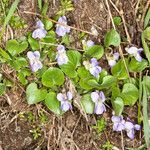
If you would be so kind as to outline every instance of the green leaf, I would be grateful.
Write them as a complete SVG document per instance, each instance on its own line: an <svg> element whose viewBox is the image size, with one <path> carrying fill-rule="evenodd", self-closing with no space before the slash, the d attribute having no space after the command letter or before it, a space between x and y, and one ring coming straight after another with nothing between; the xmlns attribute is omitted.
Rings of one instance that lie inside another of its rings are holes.
<svg viewBox="0 0 150 150"><path fill-rule="evenodd" d="M150 8L149 8L145 17L144 22L144 27L145 29L148 25L150 21Z"/></svg>
<svg viewBox="0 0 150 150"><path fill-rule="evenodd" d="M141 36L143 48L144 48L144 51L150 65L150 50L148 45L145 40L144 33L145 32L142 32L142 36Z"/></svg>
<svg viewBox="0 0 150 150"><path fill-rule="evenodd" d="M113 108L115 112L115 115L120 116L121 115L124 108L124 104L123 100L119 97L115 98L117 99L111 101L112 103Z"/></svg>
<svg viewBox="0 0 150 150"><path fill-rule="evenodd" d="M62 39L61 43L66 45L69 46L70 45L70 41L69 36L67 33L66 35L62 37Z"/></svg>
<svg viewBox="0 0 150 150"><path fill-rule="evenodd" d="M35 104L39 102L44 100L46 96L47 92L45 89L39 89L37 88L37 84L36 83L32 83L28 85L26 91L26 96L28 104Z"/></svg>
<svg viewBox="0 0 150 150"><path fill-rule="evenodd" d="M118 86L114 85L116 86L112 86L111 91L112 89L112 97L110 98L115 99L120 95L120 90Z"/></svg>
<svg viewBox="0 0 150 150"><path fill-rule="evenodd" d="M6 59L7 60L11 60L11 58L7 52L0 48L0 55Z"/></svg>
<svg viewBox="0 0 150 150"><path fill-rule="evenodd" d="M143 79L142 83L145 87L147 95L150 96L150 76L144 76Z"/></svg>
<svg viewBox="0 0 150 150"><path fill-rule="evenodd" d="M64 76L63 72L59 69L54 67L49 68L47 71L46 70L42 76L42 84L47 87L53 87L57 85L59 86L63 84L64 82Z"/></svg>
<svg viewBox="0 0 150 150"><path fill-rule="evenodd" d="M3 95L6 89L5 85L2 83L0 83L0 96Z"/></svg>
<svg viewBox="0 0 150 150"><path fill-rule="evenodd" d="M15 10L16 10L18 5L20 1L21 0L15 0L11 6L10 9L7 10L9 10L7 16L5 18L3 26L1 31L2 31L0 35L0 39L1 41L1 36L2 38L4 31L5 33L5 29L9 22L11 18L14 14Z"/></svg>
<svg viewBox="0 0 150 150"><path fill-rule="evenodd" d="M113 18L114 24L118 26L121 24L121 20L122 21L120 16L117 16Z"/></svg>
<svg viewBox="0 0 150 150"><path fill-rule="evenodd" d="M87 95L83 95L80 101L82 107L87 114L93 114L94 110L94 104L92 100L91 99L91 95L89 94L85 94Z"/></svg>
<svg viewBox="0 0 150 150"><path fill-rule="evenodd" d="M100 45L96 45L88 47L84 54L85 54L85 56L93 58L99 59L103 56L104 52L104 48Z"/></svg>
<svg viewBox="0 0 150 150"><path fill-rule="evenodd" d="M79 65L80 67L81 55L79 52L71 50L69 50L68 52L67 50L67 55L69 59L69 62L66 64L60 66L61 70L68 76L71 78L73 78L77 77L77 73L76 70Z"/></svg>
<svg viewBox="0 0 150 150"><path fill-rule="evenodd" d="M126 68L125 68L123 60L119 60L116 64L116 65L111 68L111 71L112 75L116 77L120 80L127 79L128 77L128 75L126 71Z"/></svg>
<svg viewBox="0 0 150 150"><path fill-rule="evenodd" d="M42 42L55 44L57 40L56 37L56 33L52 30L50 30L47 34L45 38L40 40L42 41ZM42 44L41 43L41 45L42 45ZM48 46L49 48L49 45Z"/></svg>
<svg viewBox="0 0 150 150"><path fill-rule="evenodd" d="M136 102L139 96L139 94L138 90L135 85L130 83L125 83L127 84L124 84L122 92L120 95L120 96L123 100L124 101L124 105L126 105L133 106Z"/></svg>
<svg viewBox="0 0 150 150"><path fill-rule="evenodd" d="M131 58L131 60L129 64L129 70L132 72L140 72L144 70L148 65L148 64L147 60L143 59L141 60L143 61L139 62L134 58Z"/></svg>
<svg viewBox="0 0 150 150"><path fill-rule="evenodd" d="M45 19L44 22L45 28L46 30L50 30L53 26L53 23L47 19Z"/></svg>
<svg viewBox="0 0 150 150"><path fill-rule="evenodd" d="M77 71L79 77L81 78L92 77L89 71L84 68L86 67L79 67Z"/></svg>
<svg viewBox="0 0 150 150"><path fill-rule="evenodd" d="M28 42L24 41L19 43L17 40L9 40L8 42L7 40L6 47L6 48L12 56L14 56L21 53L26 50L28 46Z"/></svg>
<svg viewBox="0 0 150 150"><path fill-rule="evenodd" d="M48 93L45 99L45 103L48 108L57 115L61 115L62 113L61 109L60 108L60 103L57 99L56 97L56 93L52 92L51 92L49 93Z"/></svg>
<svg viewBox="0 0 150 150"><path fill-rule="evenodd" d="M39 42L35 39L31 37L33 36L29 35L28 37L28 41L32 49L32 50L36 50L40 49L40 47Z"/></svg>
<svg viewBox="0 0 150 150"><path fill-rule="evenodd" d="M143 32L144 37L145 39L150 40L150 27L147 27Z"/></svg>
<svg viewBox="0 0 150 150"><path fill-rule="evenodd" d="M38 0L38 6L41 11L42 8L42 0Z"/></svg>
<svg viewBox="0 0 150 150"><path fill-rule="evenodd" d="M110 76L112 75L108 75L104 77L102 82L100 86L100 88L108 88L114 85L114 83L115 85L117 81L116 77Z"/></svg>
<svg viewBox="0 0 150 150"><path fill-rule="evenodd" d="M146 89L144 85L143 86L143 122L144 132L144 136L147 148L149 149L150 147L150 126L148 120L149 120L148 115L148 99Z"/></svg>
<svg viewBox="0 0 150 150"><path fill-rule="evenodd" d="M119 46L121 41L120 36L116 30L112 29L108 32L107 33L104 39L105 48L106 47L108 47L112 45L115 46Z"/></svg>
<svg viewBox="0 0 150 150"><path fill-rule="evenodd" d="M18 57L13 63L14 64L12 64L14 68L18 71L20 69L24 67L27 67L28 65L28 63L26 59L22 57Z"/></svg>

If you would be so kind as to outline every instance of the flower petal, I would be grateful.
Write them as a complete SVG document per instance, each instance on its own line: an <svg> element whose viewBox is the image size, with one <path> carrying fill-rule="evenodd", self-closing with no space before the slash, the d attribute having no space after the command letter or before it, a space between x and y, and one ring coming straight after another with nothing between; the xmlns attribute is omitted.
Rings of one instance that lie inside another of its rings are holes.
<svg viewBox="0 0 150 150"><path fill-rule="evenodd" d="M39 28L44 28L44 25L41 20L38 20L36 23L36 27Z"/></svg>
<svg viewBox="0 0 150 150"><path fill-rule="evenodd" d="M134 127L133 123L126 121L125 124L125 128L128 130L134 129Z"/></svg>
<svg viewBox="0 0 150 150"><path fill-rule="evenodd" d="M34 72L35 72L42 68L43 66L41 62L39 61L30 61L31 70Z"/></svg>
<svg viewBox="0 0 150 150"><path fill-rule="evenodd" d="M137 124L135 124L134 127L135 130L140 130L141 128L141 126Z"/></svg>
<svg viewBox="0 0 150 150"><path fill-rule="evenodd" d="M143 61L142 60L142 58L138 52L135 56L135 59L139 62Z"/></svg>
<svg viewBox="0 0 150 150"><path fill-rule="evenodd" d="M39 51L35 51L34 54L35 57L39 59L40 57L40 52Z"/></svg>
<svg viewBox="0 0 150 150"><path fill-rule="evenodd" d="M135 134L134 129L130 129L132 130L127 131L127 135L130 139L134 139Z"/></svg>
<svg viewBox="0 0 150 150"><path fill-rule="evenodd" d="M100 66L95 66L97 67L93 67L89 69L90 73L95 77L98 78L99 74L101 71L102 70Z"/></svg>
<svg viewBox="0 0 150 150"><path fill-rule="evenodd" d="M60 101L64 101L65 99L64 100L64 95L62 93L58 93L57 95L57 99Z"/></svg>
<svg viewBox="0 0 150 150"><path fill-rule="evenodd" d="M70 109L72 109L72 107L71 103L67 102L69 101L65 101L61 103L61 109L66 112L67 111Z"/></svg>
<svg viewBox="0 0 150 150"><path fill-rule="evenodd" d="M102 101L103 102L104 102L106 98L105 97L104 93L101 91L99 93L100 98Z"/></svg>
<svg viewBox="0 0 150 150"><path fill-rule="evenodd" d="M106 108L104 104L100 103L96 103L95 106L94 112L98 115L101 114L106 111Z"/></svg>
<svg viewBox="0 0 150 150"><path fill-rule="evenodd" d="M131 47L129 48L125 48L126 51L130 54L136 54L138 50L136 47Z"/></svg>
<svg viewBox="0 0 150 150"><path fill-rule="evenodd" d="M96 58L92 58L90 61L93 67L97 66L99 64Z"/></svg>
<svg viewBox="0 0 150 150"><path fill-rule="evenodd" d="M115 60L108 60L108 63L110 67L111 67L115 66L116 62Z"/></svg>
<svg viewBox="0 0 150 150"><path fill-rule="evenodd" d="M62 45L58 45L57 50L60 51L65 51L65 47Z"/></svg>
<svg viewBox="0 0 150 150"><path fill-rule="evenodd" d="M121 116L112 116L111 118L112 122L115 122L113 123L117 122L118 123L122 121L123 119L123 117Z"/></svg>
<svg viewBox="0 0 150 150"><path fill-rule="evenodd" d="M27 56L30 60L35 58L34 52L30 51L28 51L27 54Z"/></svg>
<svg viewBox="0 0 150 150"><path fill-rule="evenodd" d="M38 39L36 38L40 39L44 38L46 36L47 32L45 29L39 28L35 30L34 30L32 34L32 36L34 39Z"/></svg>
<svg viewBox="0 0 150 150"><path fill-rule="evenodd" d="M68 100L71 100L73 97L72 93L69 91L68 90L67 95Z"/></svg>
<svg viewBox="0 0 150 150"><path fill-rule="evenodd" d="M117 52L113 54L114 60L118 60L119 58L119 53Z"/></svg>
<svg viewBox="0 0 150 150"><path fill-rule="evenodd" d="M91 94L91 98L94 103L97 103L98 102L99 96L98 92L92 92Z"/></svg>
<svg viewBox="0 0 150 150"><path fill-rule="evenodd" d="M94 45L94 42L92 40L88 40L86 44L87 47L90 47Z"/></svg>

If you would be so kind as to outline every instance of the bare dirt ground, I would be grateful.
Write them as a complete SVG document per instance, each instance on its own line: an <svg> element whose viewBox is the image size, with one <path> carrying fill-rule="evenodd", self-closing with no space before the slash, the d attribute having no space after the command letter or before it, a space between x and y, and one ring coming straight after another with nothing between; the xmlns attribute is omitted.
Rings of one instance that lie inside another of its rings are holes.
<svg viewBox="0 0 150 150"><path fill-rule="evenodd" d="M9 77L13 79L16 85L15 89L8 89L5 95L0 97L0 150L32 150L37 149L50 150L104 150L103 146L106 141L110 141L112 145L121 150L121 144L123 144L126 149L130 147L135 148L141 145L143 139L142 135L137 134L135 139L131 141L123 133L123 143L121 141L122 136L118 133L112 131L112 124L110 120L112 112L109 110L105 113L103 115L107 123L106 130L96 137L93 130L90 126L96 123L96 119L103 117L101 116L97 117L93 115L88 116L88 122L81 114L79 110L75 108L72 112L68 112L62 117L58 117L53 114L48 110L42 104L38 104L33 106L28 106L25 99L25 94L24 92L17 83L18 82L14 72L7 70ZM90 31L93 24L98 31L100 35L96 38L91 36L89 37L98 43L102 43L104 38L106 31L112 27L110 17L104 0L74 0L74 4L75 10L67 14L69 21L69 25L82 29ZM132 43L139 46L140 45L139 41L141 28L140 24L137 19L140 15L135 14L135 8L138 0L116 0L115 3L118 8L124 10L124 16L129 34L132 40L131 44ZM22 13L24 11L38 12L36 1L26 0L22 0L18 8L18 12L21 17L25 19L28 24L28 28L24 31L14 31L14 36L17 37L25 34L27 30L32 30L35 22L36 17ZM40 123L37 117L40 110L42 110L47 114L48 118L48 122L40 126L42 130L41 131L41 135L38 139L34 140L30 130L35 128ZM50 0L50 3L48 17L53 18L59 7L59 0ZM25 118L20 117L20 113L31 111L35 117L35 121L31 123ZM131 108L127 108L126 111L132 119L136 119L137 115L137 110L136 106ZM72 35L77 48L80 48L80 44L77 43L76 35L76 31L72 31ZM122 37L126 37L126 35L123 24L119 28ZM119 15L110 3L111 12L114 17ZM101 63L101 66L106 67L104 58ZM146 3L142 2L141 7ZM123 44L126 45L126 42Z"/></svg>

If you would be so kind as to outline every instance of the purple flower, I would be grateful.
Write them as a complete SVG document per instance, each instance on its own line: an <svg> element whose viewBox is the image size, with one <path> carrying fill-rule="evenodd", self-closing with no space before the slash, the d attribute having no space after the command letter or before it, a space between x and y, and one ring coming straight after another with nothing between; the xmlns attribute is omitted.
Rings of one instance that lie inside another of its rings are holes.
<svg viewBox="0 0 150 150"><path fill-rule="evenodd" d="M127 135L130 139L134 139L135 135L135 130L140 130L141 129L140 125L136 124L135 125L131 122L127 121L125 123L125 130L127 131Z"/></svg>
<svg viewBox="0 0 150 150"><path fill-rule="evenodd" d="M71 111L72 107L71 102L69 101L71 101L73 97L71 92L67 92L66 94L59 93L57 94L57 98L61 103L61 109L66 112L67 111L70 109Z"/></svg>
<svg viewBox="0 0 150 150"><path fill-rule="evenodd" d="M34 39L38 39L36 38L40 39L45 37L47 33L48 32L44 29L44 25L40 20L38 21L37 21L36 25L37 29L34 30L32 34L32 36Z"/></svg>
<svg viewBox="0 0 150 150"><path fill-rule="evenodd" d="M123 116L112 116L111 121L112 119L113 125L113 131L121 131L125 129L125 119L124 121Z"/></svg>
<svg viewBox="0 0 150 150"><path fill-rule="evenodd" d="M58 36L65 36L67 32L68 34L70 32L70 28L68 25L68 27L60 25L61 24L57 24L56 27L56 32ZM65 16L63 16L59 18L58 22L62 24L67 25L67 20Z"/></svg>
<svg viewBox="0 0 150 150"><path fill-rule="evenodd" d="M69 60L67 54L66 56L66 51L64 46L63 45L59 45L57 48L57 52L58 50L56 57L58 65L60 65L67 64Z"/></svg>
<svg viewBox="0 0 150 150"><path fill-rule="evenodd" d="M140 62L142 61L142 57L140 55L141 51L143 51L143 48L139 48L139 49L135 47L131 47L129 48L125 48L125 49L127 52L128 53L134 56L137 61Z"/></svg>
<svg viewBox="0 0 150 150"><path fill-rule="evenodd" d="M104 104L105 98L105 96L103 92L102 91L98 92L100 91L96 91L91 93L91 97L92 101L96 104L95 105L94 113L99 114L101 114L106 111L106 108Z"/></svg>
<svg viewBox="0 0 150 150"><path fill-rule="evenodd" d="M39 51L35 51L35 52L30 51L28 52L27 53L27 57L29 58L31 70L34 72L35 72L42 68L43 66L40 60L40 55Z"/></svg>
<svg viewBox="0 0 150 150"><path fill-rule="evenodd" d="M82 40L83 47L85 50L88 46L89 47L96 45L95 44L92 40L85 41L87 40Z"/></svg>
<svg viewBox="0 0 150 150"><path fill-rule="evenodd" d="M108 59L108 63L110 67L113 67L116 63L116 62L119 58L119 53L117 52L113 54L113 57L109 57Z"/></svg>
<svg viewBox="0 0 150 150"><path fill-rule="evenodd" d="M89 63L89 61L84 61L83 64L87 70L89 70L92 75L97 78L99 77L99 74L102 70L103 69L99 66L97 65L99 64L96 58L92 58Z"/></svg>

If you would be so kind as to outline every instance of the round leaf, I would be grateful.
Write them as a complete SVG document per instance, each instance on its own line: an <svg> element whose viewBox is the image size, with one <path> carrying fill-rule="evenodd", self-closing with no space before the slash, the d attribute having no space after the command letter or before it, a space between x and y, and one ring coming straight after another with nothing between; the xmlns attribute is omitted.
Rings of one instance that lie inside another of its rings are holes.
<svg viewBox="0 0 150 150"><path fill-rule="evenodd" d="M28 104L35 104L39 102L44 100L46 96L47 92L47 91L43 89L39 89L37 88L37 84L36 83L33 83L29 84L26 90L26 96Z"/></svg>
<svg viewBox="0 0 150 150"><path fill-rule="evenodd" d="M91 101L91 97L90 94L85 94L87 95L82 96L80 103L81 101L81 105L86 113L89 114L93 114L94 110L94 104L92 100Z"/></svg>
<svg viewBox="0 0 150 150"><path fill-rule="evenodd" d="M105 47L108 47L112 45L115 46L119 46L121 41L120 36L116 30L113 29L108 32L107 33L104 39L104 41Z"/></svg>
<svg viewBox="0 0 150 150"><path fill-rule="evenodd" d="M96 45L88 47L84 54L88 57L99 59L103 56L104 52L104 48L100 45Z"/></svg>
<svg viewBox="0 0 150 150"><path fill-rule="evenodd" d="M52 67L50 68L46 71L43 73L42 78L42 84L47 87L52 87L58 85L59 86L63 84L64 82L64 74L63 73L60 69Z"/></svg>
<svg viewBox="0 0 150 150"><path fill-rule="evenodd" d="M57 99L56 97L56 93L52 92L48 93L45 99L45 103L48 108L53 112L58 115L61 115L62 113L61 109L60 108L60 103Z"/></svg>
<svg viewBox="0 0 150 150"><path fill-rule="evenodd" d="M138 90L135 85L130 83L125 83L127 84L124 84L122 92L120 95L120 96L123 100L124 101L124 105L128 105L133 106L136 102L139 96L139 94Z"/></svg>

